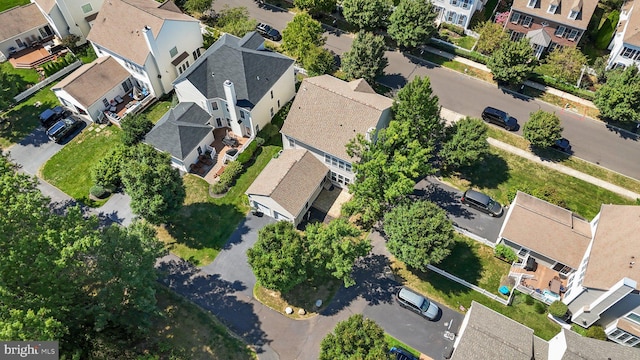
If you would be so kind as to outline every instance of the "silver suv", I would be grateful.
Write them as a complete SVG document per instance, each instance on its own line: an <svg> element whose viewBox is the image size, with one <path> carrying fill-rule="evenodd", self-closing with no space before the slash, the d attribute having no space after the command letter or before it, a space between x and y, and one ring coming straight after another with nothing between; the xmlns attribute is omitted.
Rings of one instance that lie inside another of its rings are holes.
<svg viewBox="0 0 640 360"><path fill-rule="evenodd" d="M398 292L396 295L396 299L400 306L415 312L425 317L430 320L435 320L438 315L440 310L438 306L423 296L412 291L407 288L403 287Z"/></svg>

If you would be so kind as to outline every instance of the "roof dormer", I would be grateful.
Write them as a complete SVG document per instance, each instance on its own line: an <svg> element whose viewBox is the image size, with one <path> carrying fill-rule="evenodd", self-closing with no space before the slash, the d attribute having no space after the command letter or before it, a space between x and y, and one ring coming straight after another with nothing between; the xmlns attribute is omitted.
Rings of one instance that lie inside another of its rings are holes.
<svg viewBox="0 0 640 360"><path fill-rule="evenodd" d="M552 0L549 5L547 12L551 14L555 14L560 4L560 0Z"/></svg>
<svg viewBox="0 0 640 360"><path fill-rule="evenodd" d="M528 2L527 7L532 8L534 8L536 6L537 2L537 0L528 0Z"/></svg>
<svg viewBox="0 0 640 360"><path fill-rule="evenodd" d="M568 17L569 19L576 20L578 15L581 11L583 3L582 0L574 0L574 2L570 10Z"/></svg>

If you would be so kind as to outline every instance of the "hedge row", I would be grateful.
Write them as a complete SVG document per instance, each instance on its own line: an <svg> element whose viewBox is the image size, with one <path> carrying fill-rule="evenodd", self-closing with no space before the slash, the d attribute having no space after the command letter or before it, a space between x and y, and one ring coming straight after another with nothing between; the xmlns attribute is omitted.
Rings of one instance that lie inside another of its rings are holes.
<svg viewBox="0 0 640 360"><path fill-rule="evenodd" d="M69 53L62 58L55 61L51 61L46 63L42 65L46 76L50 76L67 66L76 61L75 56L71 53Z"/></svg>
<svg viewBox="0 0 640 360"><path fill-rule="evenodd" d="M441 28L443 28L453 32L461 36L465 36L465 29L460 26L444 22L440 24Z"/></svg>
<svg viewBox="0 0 640 360"><path fill-rule="evenodd" d="M221 194L227 191L233 183L238 175L242 172L243 168L243 164L238 161L233 161L228 163L221 175L218 182L212 185L212 191L216 194Z"/></svg>
<svg viewBox="0 0 640 360"><path fill-rule="evenodd" d="M551 77L534 72L530 75L529 79L547 86L552 87L579 97L588 100L593 101L595 96L594 92L588 90L575 87L574 85L568 84Z"/></svg>
<svg viewBox="0 0 640 360"><path fill-rule="evenodd" d="M484 55L474 51L463 50L452 45L449 45L434 41L429 42L429 46L451 53L455 53L457 55L474 61L486 65L488 58Z"/></svg>

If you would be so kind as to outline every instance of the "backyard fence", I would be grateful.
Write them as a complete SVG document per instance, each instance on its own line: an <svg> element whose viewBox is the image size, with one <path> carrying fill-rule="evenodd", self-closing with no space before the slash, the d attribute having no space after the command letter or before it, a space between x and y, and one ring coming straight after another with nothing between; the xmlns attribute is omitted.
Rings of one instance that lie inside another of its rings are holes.
<svg viewBox="0 0 640 360"><path fill-rule="evenodd" d="M492 248L495 248L496 244L486 239L474 234L470 232L465 229L458 227L454 225L454 230L463 235L481 243L488 246Z"/></svg>
<svg viewBox="0 0 640 360"><path fill-rule="evenodd" d="M499 296L479 287L468 282L454 275L448 273L432 265L427 265L428 269L437 273L451 280L461 284L486 296L489 298L499 302L505 305L510 305L510 299L505 299Z"/></svg>
<svg viewBox="0 0 640 360"><path fill-rule="evenodd" d="M25 91L19 94L14 97L14 103L18 103L24 100L32 95L36 92L50 84L65 75L81 66L82 62L78 60L73 63L53 74L44 80L36 84Z"/></svg>

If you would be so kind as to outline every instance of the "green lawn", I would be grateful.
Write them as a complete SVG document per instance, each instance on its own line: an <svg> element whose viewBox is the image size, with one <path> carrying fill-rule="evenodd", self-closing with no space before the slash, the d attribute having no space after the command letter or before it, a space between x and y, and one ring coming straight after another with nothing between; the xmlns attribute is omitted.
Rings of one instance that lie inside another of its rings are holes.
<svg viewBox="0 0 640 360"><path fill-rule="evenodd" d="M475 44L477 40L477 39L471 36L466 36L454 39L453 40L454 44L458 45L459 46L468 50L471 50L472 48Z"/></svg>
<svg viewBox="0 0 640 360"><path fill-rule="evenodd" d="M76 56L85 64L87 64L97 59L97 56L92 46L88 43L84 45L79 47L75 52Z"/></svg>
<svg viewBox="0 0 640 360"><path fill-rule="evenodd" d="M42 89L35 94L5 113L5 115L11 119L11 126L0 133L0 148L6 148L21 140L31 133L39 125L38 118L39 114L47 108L55 106L59 104L53 92L50 90L52 85ZM34 106L38 101L41 105L38 107Z"/></svg>
<svg viewBox="0 0 640 360"><path fill-rule="evenodd" d="M107 200L96 202L89 199L89 191L93 184L91 177L91 168L110 150L115 146L121 143L120 136L121 130L115 126L109 126L97 132L98 126L94 124L86 128L48 161L41 170L41 174L44 179L75 199L89 206L99 206Z"/></svg>
<svg viewBox="0 0 640 360"><path fill-rule="evenodd" d="M154 124L158 122L163 115L171 108L171 100L159 100L151 106L144 112L146 115Z"/></svg>
<svg viewBox="0 0 640 360"><path fill-rule="evenodd" d="M7 62L0 63L0 72L5 74L7 77L6 81L0 84L0 91L2 91L3 98L9 98L11 102L13 97L26 90L32 85L37 83L39 80L39 75L34 69L15 69L8 60Z"/></svg>
<svg viewBox="0 0 640 360"><path fill-rule="evenodd" d="M492 147L490 153L483 162L467 170L463 174L446 176L445 180L461 190L472 186L488 194L503 204L508 204L508 195L517 189L554 189L557 198L564 200L568 209L588 219L592 219L599 211L602 204L634 204L635 202L597 186L561 173L513 154Z"/></svg>
<svg viewBox="0 0 640 360"><path fill-rule="evenodd" d="M396 347L402 348L412 353L414 356L419 357L421 353L413 348L405 344L399 340L390 335L386 333L384 335L386 339L389 346L389 348Z"/></svg>
<svg viewBox="0 0 640 360"><path fill-rule="evenodd" d="M16 6L24 5L29 4L30 0L4 0L0 1L0 12L7 10Z"/></svg>
<svg viewBox="0 0 640 360"><path fill-rule="evenodd" d="M544 158L548 159L587 174L640 194L640 181L609 170L605 168L566 154L550 149L536 152ZM529 150L529 142L520 136L511 133L495 127L489 127L488 136L524 150Z"/></svg>
<svg viewBox="0 0 640 360"><path fill-rule="evenodd" d="M235 184L223 198L210 198L209 193L209 184L202 179L193 175L185 175L184 180L187 191L187 198L183 207L175 218L169 221L168 225L158 229L160 239L167 244L172 252L196 265L205 265L213 261L226 241L249 210L248 202L244 193L253 181L266 165L281 148L277 146L263 146L257 150L255 160L238 179Z"/></svg>

